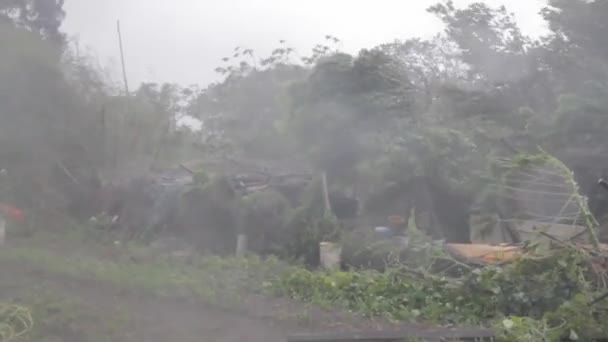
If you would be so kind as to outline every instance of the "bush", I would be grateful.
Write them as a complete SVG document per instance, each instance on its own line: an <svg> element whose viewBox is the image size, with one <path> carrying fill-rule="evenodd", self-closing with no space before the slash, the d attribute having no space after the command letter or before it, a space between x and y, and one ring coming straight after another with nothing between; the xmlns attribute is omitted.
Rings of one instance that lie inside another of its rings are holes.
<svg viewBox="0 0 608 342"><path fill-rule="evenodd" d="M560 337L577 336L579 340L588 340L599 335L608 333L608 328L604 323L608 316L605 303L591 307L587 304L595 295L596 288L590 275L593 271L593 267L584 253L570 249L562 249L548 255L540 256L527 255L504 267L492 266L475 269L462 276L455 278L433 275L405 267L390 267L385 272L363 271L318 272L301 269L293 269L284 273L272 285L277 294L304 301L340 307L370 316L381 316L396 320L419 320L444 324L489 325L495 326L501 335L501 341L557 341Z"/></svg>
<svg viewBox="0 0 608 342"><path fill-rule="evenodd" d="M257 192L245 197L241 202L241 207L243 218L244 229L249 238L249 249L254 252L263 255L286 255L290 252L285 248L289 238L286 227L289 214L291 208L286 198L281 193L271 190L266 191Z"/></svg>

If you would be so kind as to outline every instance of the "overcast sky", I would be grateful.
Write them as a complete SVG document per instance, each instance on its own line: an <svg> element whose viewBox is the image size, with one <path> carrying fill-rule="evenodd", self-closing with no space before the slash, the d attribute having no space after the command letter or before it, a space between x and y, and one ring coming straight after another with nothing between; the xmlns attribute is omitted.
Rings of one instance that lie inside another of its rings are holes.
<svg viewBox="0 0 608 342"><path fill-rule="evenodd" d="M81 47L89 48L98 58L99 62L112 73L114 80L119 79L119 54L116 31L116 19L121 21L129 80L134 85L142 81L173 82L184 84L206 84L218 78L213 69L219 65L222 57L229 55L236 45L251 48L261 55L277 46L279 40L284 39L304 55L327 34L335 35L343 41L342 49L351 52L397 39L432 36L442 28L440 22L424 10L438 0L202 0L67 0L65 5L67 17L62 30L78 39ZM539 35L544 31L544 24L538 13L546 0L485 0L492 5L504 4L514 13L523 30L528 34ZM458 5L474 2L472 0L455 0Z"/></svg>

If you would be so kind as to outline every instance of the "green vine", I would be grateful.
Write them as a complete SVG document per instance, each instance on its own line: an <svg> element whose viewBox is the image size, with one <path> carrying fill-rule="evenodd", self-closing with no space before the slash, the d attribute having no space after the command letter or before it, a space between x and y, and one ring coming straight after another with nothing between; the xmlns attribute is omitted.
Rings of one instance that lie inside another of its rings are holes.
<svg viewBox="0 0 608 342"><path fill-rule="evenodd" d="M0 342L7 342L14 341L31 331L33 326L33 319L30 311L26 308L18 305L0 304Z"/></svg>

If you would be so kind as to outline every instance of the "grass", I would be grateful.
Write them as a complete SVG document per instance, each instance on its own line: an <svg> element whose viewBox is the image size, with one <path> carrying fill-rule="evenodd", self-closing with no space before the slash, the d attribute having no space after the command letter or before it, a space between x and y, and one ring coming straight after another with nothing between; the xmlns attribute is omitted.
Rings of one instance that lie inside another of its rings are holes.
<svg viewBox="0 0 608 342"><path fill-rule="evenodd" d="M82 236L60 236L59 243L53 235L37 234L25 243L10 245L0 249L0 262L8 261L57 275L105 282L121 289L141 291L160 296L183 296L223 308L237 309L250 293L285 297L306 303L364 314L370 317L383 317L398 321L421 321L441 324L492 325L506 332L505 340L517 340L532 334L537 341L552 341L548 335L598 333L604 330L585 303L596 294L589 289L589 282L584 279L586 270L581 256L567 251L545 259L523 259L507 267L486 267L458 280L439 277L422 278L395 268L382 273L373 271L329 272L312 271L296 265L290 265L273 258L264 260L255 257L240 259L209 256L194 256L178 260L156 255L145 247L134 245L119 246L82 242ZM295 316L305 322L309 316L308 308ZM75 246L68 252L65 246ZM73 238L79 241L62 241Z"/></svg>
<svg viewBox="0 0 608 342"><path fill-rule="evenodd" d="M27 334L32 330L33 320L30 310L23 306L14 304L0 303L0 341L5 342L9 342Z"/></svg>
<svg viewBox="0 0 608 342"><path fill-rule="evenodd" d="M42 283L34 284L10 277L3 277L0 281L0 297L3 301L26 308L30 312L33 323L25 335L14 339L0 339L0 341L37 342L107 342L116 341L120 334L129 324L129 320L118 308L109 314L103 314L96 308L91 308L73 297L50 290Z"/></svg>
<svg viewBox="0 0 608 342"><path fill-rule="evenodd" d="M157 258L143 262L131 261L127 257L119 262L104 260L88 256L64 255L46 250L7 247L0 250L0 261L7 261L23 263L29 267L42 270L49 273L80 279L84 278L104 281L125 290L134 289L161 296L194 296L210 304L232 307L240 302L242 293L258 293L264 290L265 284L280 267L279 262L274 260L263 261L256 258L238 260L209 257L191 259L188 263L182 263L165 258Z"/></svg>
<svg viewBox="0 0 608 342"><path fill-rule="evenodd" d="M70 298L56 297L49 295L42 297L38 294L22 299L31 307L35 323L32 333L27 335L27 339L19 340L24 341L38 342L73 341L107 342L116 341L121 334L120 332L128 329L128 319L114 313L110 315L104 315Z"/></svg>

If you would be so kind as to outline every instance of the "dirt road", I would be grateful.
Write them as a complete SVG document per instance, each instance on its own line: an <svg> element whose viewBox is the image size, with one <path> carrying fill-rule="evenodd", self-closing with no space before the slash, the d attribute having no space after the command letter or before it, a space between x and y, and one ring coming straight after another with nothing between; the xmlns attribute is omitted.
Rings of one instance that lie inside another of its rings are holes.
<svg viewBox="0 0 608 342"><path fill-rule="evenodd" d="M236 305L210 305L195 293L179 291L183 280L171 278L188 276L182 272L208 272L191 265L154 263L145 258L141 261L132 261L126 266L121 262L124 256L115 252L125 253L131 258L133 251L119 247L108 250L106 246L93 243L75 243L63 236L43 235L38 238L14 239L0 250L0 302L16 302L32 309L36 327L30 337L30 342L217 342L263 342L283 342L291 333L349 331L363 329L398 329L395 325L382 320L374 321L336 310L323 309L289 300L235 292ZM398 328L424 329L422 325L402 324ZM214 286L221 286L222 278L217 278ZM195 273L187 284L199 279Z"/></svg>
<svg viewBox="0 0 608 342"><path fill-rule="evenodd" d="M74 318L64 327L46 327L52 331L39 333L55 335L48 341L79 342L112 340L118 342L213 342L217 341L232 342L248 341L255 342L283 342L290 329L290 324L277 322L271 319L257 318L211 308L183 299L160 298L153 296L124 291L91 281L72 279L54 276L38 270L32 270L22 265L0 262L0 274L7 275L0 278L0 300L4 301L17 299L26 305L34 299L40 303L54 303L48 313L46 308L33 313L43 322L49 318L43 315L63 315ZM71 303L70 307L61 308L62 303ZM64 325L65 318L55 319ZM77 313L82 317L73 317Z"/></svg>

